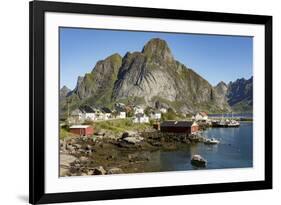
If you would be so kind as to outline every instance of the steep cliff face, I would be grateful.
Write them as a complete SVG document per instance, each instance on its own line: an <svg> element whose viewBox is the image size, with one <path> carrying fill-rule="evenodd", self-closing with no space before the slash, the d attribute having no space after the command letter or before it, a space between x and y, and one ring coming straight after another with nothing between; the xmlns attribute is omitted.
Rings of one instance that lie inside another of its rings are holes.
<svg viewBox="0 0 281 205"><path fill-rule="evenodd" d="M227 95L229 105L230 105L235 112L241 112L239 111L248 112L252 112L253 106L253 77L251 77L251 78L247 80L243 78L237 80L229 83L227 92L226 97Z"/></svg>
<svg viewBox="0 0 281 205"><path fill-rule="evenodd" d="M117 79L118 72L122 62L122 57L118 54L113 54L105 59L97 62L96 66L94 68L91 73L87 73L82 79L78 79L78 82L74 92L79 98L82 101L92 104L97 104L110 103L111 101L114 84Z"/></svg>
<svg viewBox="0 0 281 205"><path fill-rule="evenodd" d="M166 42L160 39L152 39L146 44L141 52L128 53L124 56L122 65L119 72L118 79L115 85L113 94L114 100L118 100L134 96L141 98L147 105L152 106L159 101L168 105L182 112L191 112L205 108L216 110L221 110L228 109L226 102L218 101L218 97L213 87L204 79L191 69L187 68L186 66L175 60Z"/></svg>
<svg viewBox="0 0 281 205"><path fill-rule="evenodd" d="M226 97L227 93L228 87L222 80L221 82L217 84L214 88L216 92L217 96L217 101L220 101L218 102L222 104L226 103L228 104L227 101L227 95ZM228 111L230 111L231 110L229 106Z"/></svg>
<svg viewBox="0 0 281 205"><path fill-rule="evenodd" d="M104 105L110 106L115 102L125 102L132 101L136 104L153 107L157 104L161 104L183 113L190 113L201 110L205 110L209 112L216 112L229 111L230 109L225 97L223 97L219 88L212 87L209 82L196 73L196 72L175 60L170 49L165 41L157 38L150 40L143 48L141 52L127 53L123 58L119 55L115 54L97 63L91 73L87 73L82 79L78 79L77 85L68 98L73 98L81 104Z"/></svg>

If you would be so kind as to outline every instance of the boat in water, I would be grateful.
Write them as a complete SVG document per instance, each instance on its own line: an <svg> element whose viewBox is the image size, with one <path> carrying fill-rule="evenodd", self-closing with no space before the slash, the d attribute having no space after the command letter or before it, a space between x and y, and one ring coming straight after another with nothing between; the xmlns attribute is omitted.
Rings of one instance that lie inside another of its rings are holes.
<svg viewBox="0 0 281 205"><path fill-rule="evenodd" d="M240 125L240 123L238 121L234 120L230 120L229 124L228 122L228 127L239 127Z"/></svg>
<svg viewBox="0 0 281 205"><path fill-rule="evenodd" d="M213 121L212 125L214 126L212 127L239 127L240 125L240 123L238 121L234 120L230 120L226 119L228 120Z"/></svg>
<svg viewBox="0 0 281 205"><path fill-rule="evenodd" d="M209 145L219 144L220 142L220 141L214 138L210 138L212 139L206 139L204 142L204 144L211 144Z"/></svg>
<svg viewBox="0 0 281 205"><path fill-rule="evenodd" d="M206 167L207 165L207 160L202 157L203 156L197 155L193 155L191 159L191 164L196 167Z"/></svg>

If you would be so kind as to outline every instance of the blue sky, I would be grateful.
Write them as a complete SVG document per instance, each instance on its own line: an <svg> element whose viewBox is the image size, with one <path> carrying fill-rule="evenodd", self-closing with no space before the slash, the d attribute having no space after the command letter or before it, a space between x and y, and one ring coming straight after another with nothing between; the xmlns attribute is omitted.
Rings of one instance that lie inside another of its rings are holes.
<svg viewBox="0 0 281 205"><path fill-rule="evenodd" d="M194 70L213 85L223 81L227 83L243 77L247 79L252 76L252 72L253 44L252 37L211 35L189 34L164 33L154 32L143 32L121 31L72 28L60 28L60 86L65 85L71 89L75 87L78 76L82 76L93 69L97 61L105 58L114 53L118 53L123 57L126 52L141 51L144 45L152 38L160 38L166 41L176 59L190 68Z"/></svg>

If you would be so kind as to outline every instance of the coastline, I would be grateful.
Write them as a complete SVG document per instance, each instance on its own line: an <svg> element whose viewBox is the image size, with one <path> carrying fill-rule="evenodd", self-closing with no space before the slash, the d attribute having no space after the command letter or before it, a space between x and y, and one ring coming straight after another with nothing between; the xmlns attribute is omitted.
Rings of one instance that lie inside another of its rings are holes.
<svg viewBox="0 0 281 205"><path fill-rule="evenodd" d="M138 132L129 131L122 134L114 134L103 131L92 137L82 137L74 136L65 138L60 140L60 155L62 156L60 162L60 176L80 176L87 175L110 174L135 173L162 171L161 166L161 161L158 155L164 154L174 156L172 155L184 151L191 150L190 154L200 146L204 150L215 149L219 146L225 146L233 149L230 144L218 145L204 145L204 141L207 137L200 134L196 135L188 136L184 134L166 133L162 133L153 129L148 129ZM203 132L207 131L229 129L233 130L238 128L208 128ZM185 158L184 160L188 165L190 158ZM244 123L253 123L250 121L245 121ZM174 168L166 168L172 171ZM206 169L211 169L210 167Z"/></svg>

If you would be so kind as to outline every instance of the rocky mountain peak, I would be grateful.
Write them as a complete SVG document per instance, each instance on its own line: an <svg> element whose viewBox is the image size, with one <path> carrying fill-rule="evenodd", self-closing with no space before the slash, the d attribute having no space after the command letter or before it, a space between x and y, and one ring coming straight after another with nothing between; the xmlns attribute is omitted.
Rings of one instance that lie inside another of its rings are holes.
<svg viewBox="0 0 281 205"><path fill-rule="evenodd" d="M119 53L115 53L113 54L103 60L106 61L112 61L110 62L120 61L122 58L120 54Z"/></svg>
<svg viewBox="0 0 281 205"><path fill-rule="evenodd" d="M253 98L253 77L252 77L248 79L242 78L236 80L236 81L228 83L228 90L227 94L228 100L229 105L232 106L233 110L237 111L241 111L240 110L252 112Z"/></svg>
<svg viewBox="0 0 281 205"><path fill-rule="evenodd" d="M121 64L122 60L122 58L118 53L114 53L116 54L113 54L109 56L103 60L98 61L92 71L92 73L96 72L98 70L102 70L112 68L119 68ZM106 72L108 71L104 71L102 72Z"/></svg>
<svg viewBox="0 0 281 205"><path fill-rule="evenodd" d="M227 87L227 85L224 81L220 81L216 86L217 87Z"/></svg>
<svg viewBox="0 0 281 205"><path fill-rule="evenodd" d="M61 91L71 92L69 91L71 91L65 84L61 89Z"/></svg>
<svg viewBox="0 0 281 205"><path fill-rule="evenodd" d="M70 91L71 93L71 91L68 87L64 85L60 90L60 97L66 97L67 96Z"/></svg>
<svg viewBox="0 0 281 205"><path fill-rule="evenodd" d="M225 96L227 92L228 88L228 86L225 82L221 81L214 87L218 95L222 97L223 98L225 98Z"/></svg>
<svg viewBox="0 0 281 205"><path fill-rule="evenodd" d="M166 41L159 38L154 38L150 40L149 40L143 48L142 53L147 56L150 57L155 58L155 57L165 61L170 61L170 62L174 60L173 56L169 47Z"/></svg>

